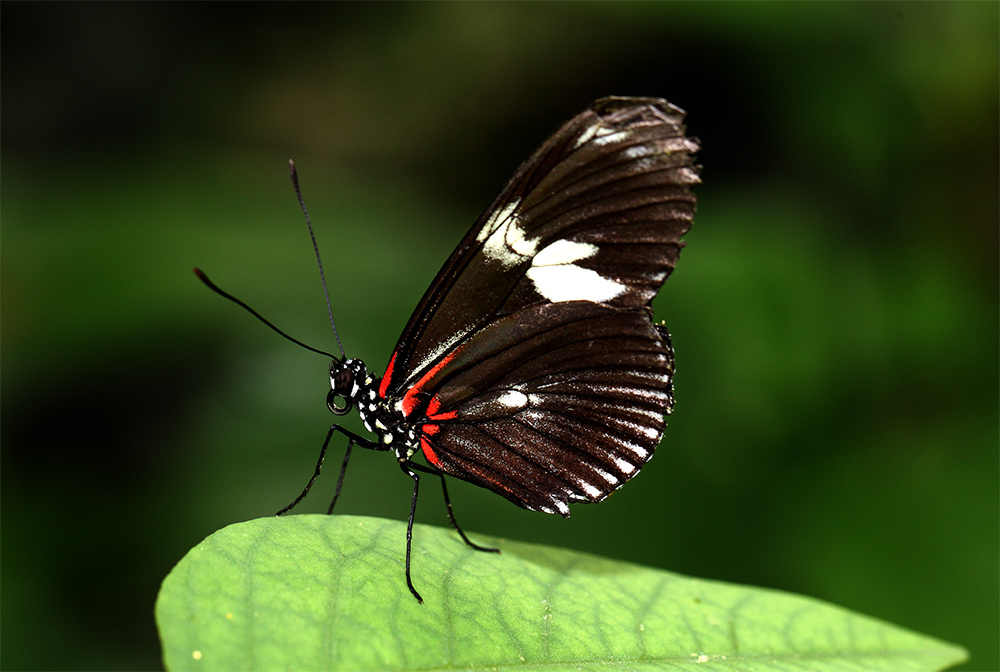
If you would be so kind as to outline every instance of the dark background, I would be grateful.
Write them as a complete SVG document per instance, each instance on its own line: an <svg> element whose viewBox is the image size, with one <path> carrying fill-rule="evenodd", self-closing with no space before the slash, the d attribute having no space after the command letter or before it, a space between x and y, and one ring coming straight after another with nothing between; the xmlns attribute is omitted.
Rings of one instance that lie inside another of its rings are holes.
<svg viewBox="0 0 1000 672"><path fill-rule="evenodd" d="M469 531L574 548L694 575L805 593L969 647L968 669L998 668L998 7L997 3L616 4L4 4L2 22L2 660L4 669L153 669L161 664L152 611L159 582L190 547L226 524L271 514L292 499L307 479L331 417L325 407L327 361L282 340L196 282L194 265L297 337L324 349L334 349L311 250L285 166L294 157L315 223L345 347L379 373L416 301L449 252L520 161L564 121L604 94L662 96L688 111L689 131L703 142L699 213L677 270L654 305L673 333L678 362L677 408L658 454L635 480L600 507L576 506L571 521L524 511L487 492L457 483L452 493L460 520ZM404 518L411 486L387 455L357 451L339 512ZM323 511L336 479L334 466L300 510ZM417 519L445 525L439 495L429 489Z"/></svg>

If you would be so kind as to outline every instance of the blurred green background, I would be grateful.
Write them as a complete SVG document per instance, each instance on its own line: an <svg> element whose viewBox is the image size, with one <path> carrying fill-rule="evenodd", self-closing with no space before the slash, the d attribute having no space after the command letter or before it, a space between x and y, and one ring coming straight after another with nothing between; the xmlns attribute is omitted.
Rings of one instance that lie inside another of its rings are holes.
<svg viewBox="0 0 1000 672"><path fill-rule="evenodd" d="M447 255L519 162L559 125L601 95L663 96L688 111L689 131L703 142L699 213L678 267L654 305L672 332L677 355L676 410L658 454L635 480L599 507L576 506L570 521L521 510L488 492L457 482L451 495L467 531L575 548L698 576L802 592L963 645L973 656L964 669L998 669L998 659L998 472L998 7L997 3L779 3L775 4L2 4L2 17L2 659L5 669L141 669L161 666L152 609L159 582L190 547L226 524L272 514L296 495L308 477L331 417L325 407L327 361L282 340L196 282L194 265L285 329L316 347L334 349L311 249L285 166L294 157L315 224L345 348L380 372L413 307ZM411 485L385 454L356 451L339 511L404 519ZM328 470L300 511L326 510L343 445L337 445ZM421 501L418 520L446 526L440 495L430 488Z"/></svg>

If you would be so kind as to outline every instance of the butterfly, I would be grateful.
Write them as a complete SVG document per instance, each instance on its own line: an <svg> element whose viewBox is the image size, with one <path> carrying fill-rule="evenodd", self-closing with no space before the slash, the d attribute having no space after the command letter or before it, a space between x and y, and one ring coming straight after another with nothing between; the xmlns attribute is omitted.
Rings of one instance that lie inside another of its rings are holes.
<svg viewBox="0 0 1000 672"><path fill-rule="evenodd" d="M349 440L337 487L338 496L353 445L391 453L414 484L406 538L406 584L421 603L410 572L412 530L421 475L440 477L449 519L464 541L478 550L497 551L471 542L455 521L444 476L452 476L495 492L523 508L569 517L571 502L599 502L637 474L659 445L673 402L674 357L668 329L654 322L651 302L675 265L694 216L700 167L693 163L699 142L685 136L684 111L659 98L603 97L565 124L523 163L451 254L410 317L381 377L359 360L330 354L328 408L339 417L356 408L372 439L333 423L327 434L315 472L303 492L280 515L302 501L317 476L332 435L343 434ZM202 281L297 343L238 300L219 289L196 269Z"/></svg>

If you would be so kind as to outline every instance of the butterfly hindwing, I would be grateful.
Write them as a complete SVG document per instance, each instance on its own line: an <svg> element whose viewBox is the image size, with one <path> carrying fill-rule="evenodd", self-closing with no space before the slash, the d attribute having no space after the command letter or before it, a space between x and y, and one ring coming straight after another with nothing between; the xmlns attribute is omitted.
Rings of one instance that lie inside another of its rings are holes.
<svg viewBox="0 0 1000 672"><path fill-rule="evenodd" d="M426 457L442 471L492 490L527 508L568 515L567 501L600 501L636 473L652 454L664 429L664 415L671 411L672 350L642 311L619 311L600 304L579 301L535 306L499 320L475 335L431 377L421 382L425 403L414 411L427 415L421 446Z"/></svg>

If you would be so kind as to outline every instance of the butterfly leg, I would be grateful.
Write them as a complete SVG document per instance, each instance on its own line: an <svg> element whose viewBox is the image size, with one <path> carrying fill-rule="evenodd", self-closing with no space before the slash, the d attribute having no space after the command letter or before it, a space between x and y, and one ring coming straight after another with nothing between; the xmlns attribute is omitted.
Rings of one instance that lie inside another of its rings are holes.
<svg viewBox="0 0 1000 672"><path fill-rule="evenodd" d="M458 524L454 516L452 507L446 485L445 475L439 472L442 487L443 495L446 506L448 516L452 525L466 544L471 547L479 551L497 553L501 552L499 548L486 547L478 545L470 540Z"/></svg>
<svg viewBox="0 0 1000 672"><path fill-rule="evenodd" d="M334 509L336 503L340 495L344 478L354 443L354 438L349 438L342 465L338 478L335 493L330 505L327 511L327 515L331 515Z"/></svg>
<svg viewBox="0 0 1000 672"><path fill-rule="evenodd" d="M449 520L464 542L471 547L479 551L500 553L500 549L480 546L470 540L458 524L455 518L449 496L446 484L445 476L444 472L411 462L410 467L419 471L440 477L444 499Z"/></svg>
<svg viewBox="0 0 1000 672"><path fill-rule="evenodd" d="M411 577L411 559L412 531L418 495L420 477L412 467L418 466L401 456L398 462L402 471L412 478L414 482L414 486L409 515L406 537L406 550L405 575L408 588L418 602L423 603L422 598L413 585Z"/></svg>
<svg viewBox="0 0 1000 672"><path fill-rule="evenodd" d="M352 445L356 443L363 447L378 450L383 449L378 443L347 430L337 424L333 424L330 428L324 442L313 474L302 492L293 502L276 513L279 517L293 508L305 498L321 471L327 449L334 432L338 431L349 438L349 444L338 482L337 491L328 513L332 511L333 505L339 495L340 489L346 468Z"/></svg>

